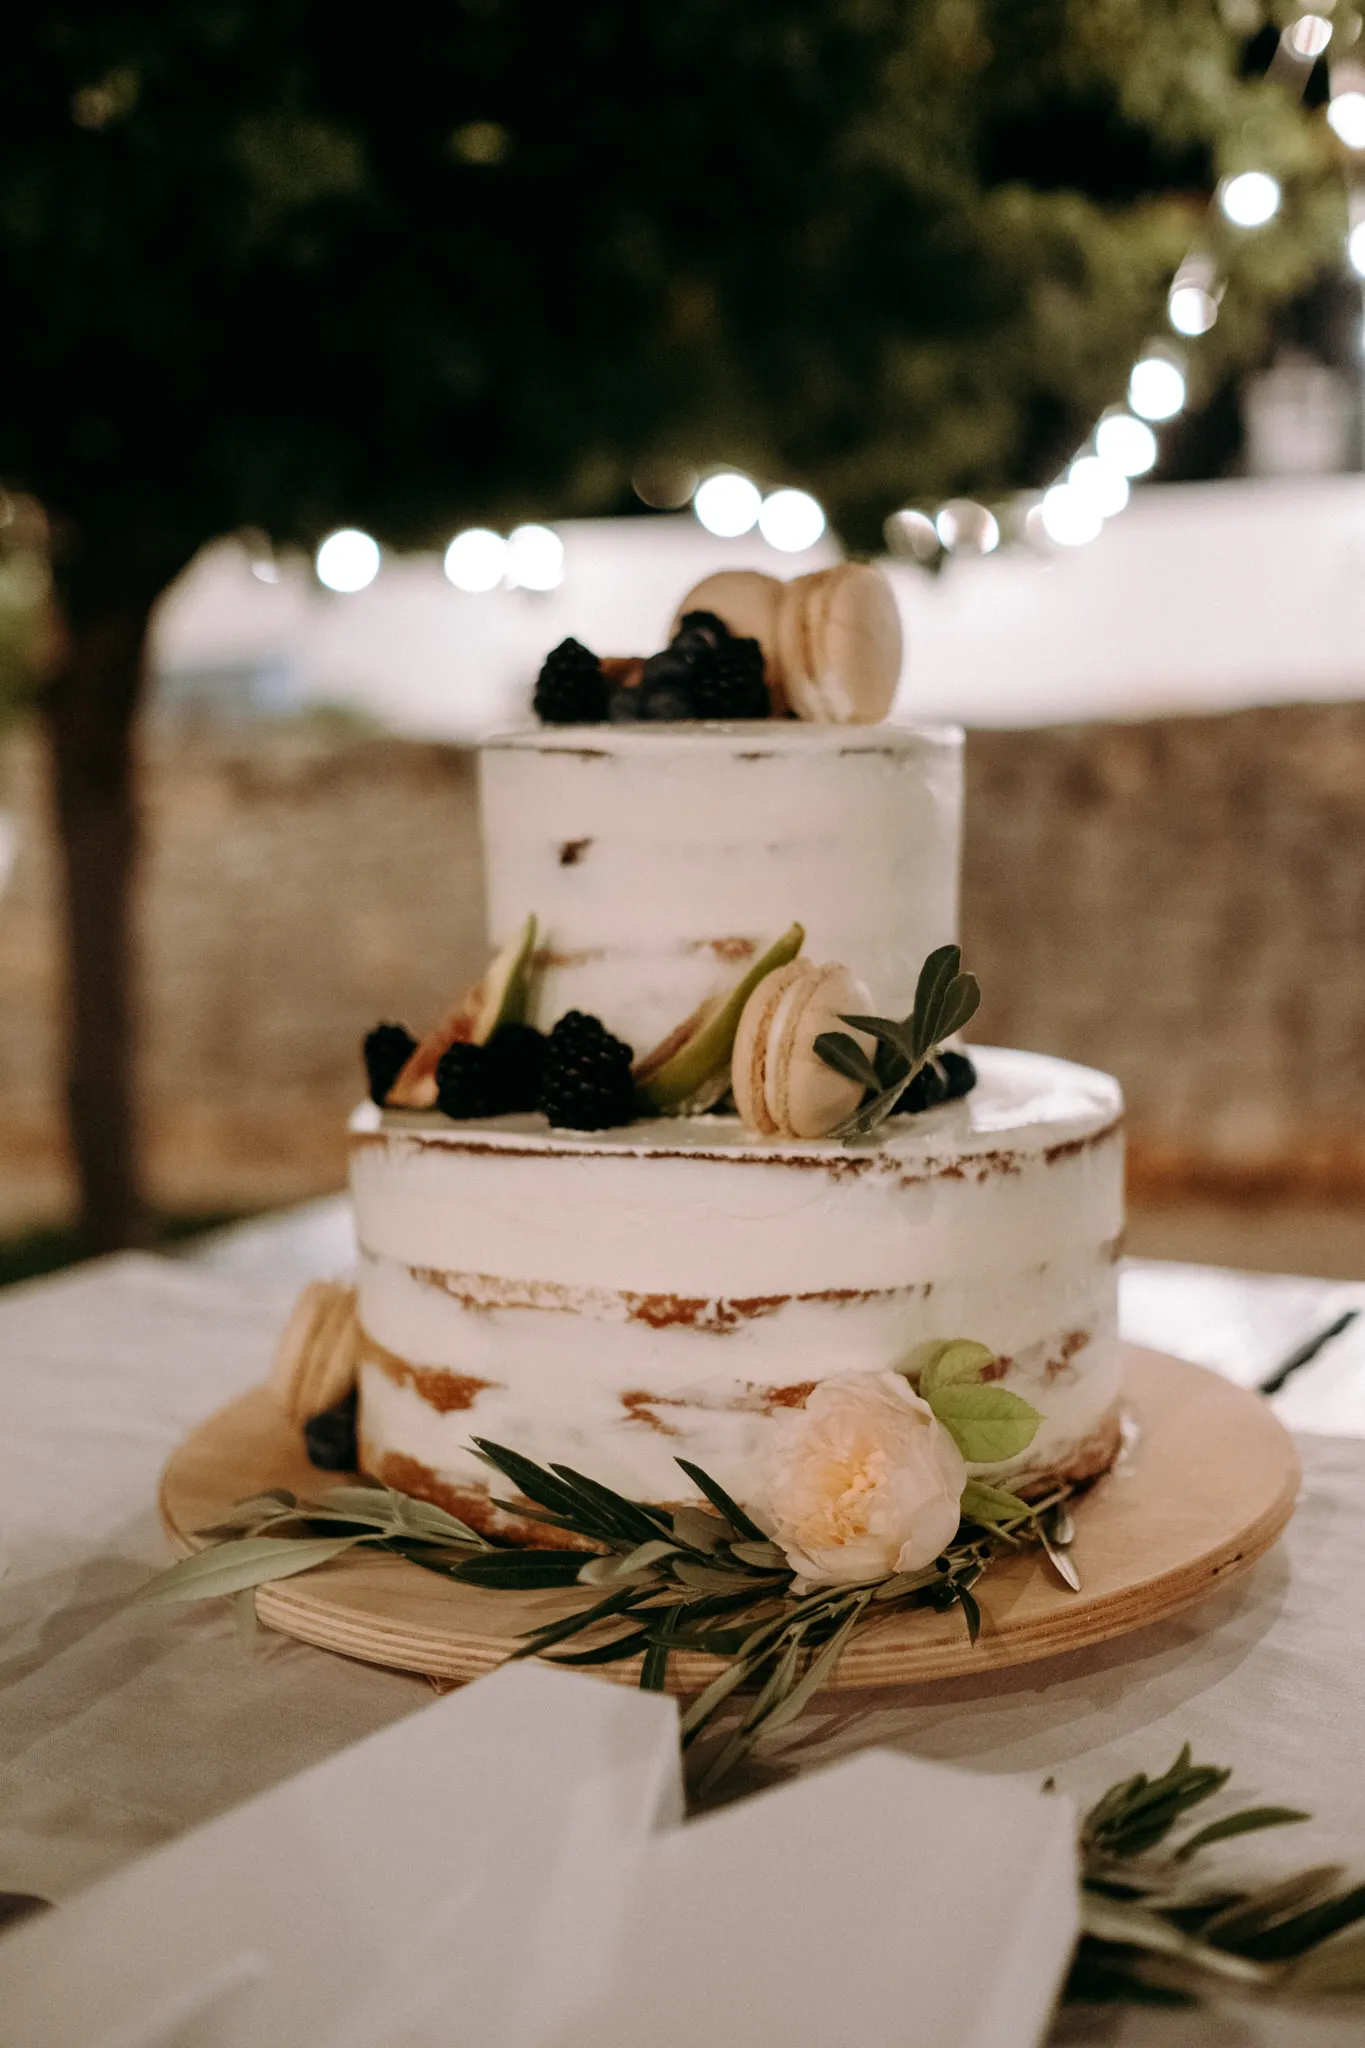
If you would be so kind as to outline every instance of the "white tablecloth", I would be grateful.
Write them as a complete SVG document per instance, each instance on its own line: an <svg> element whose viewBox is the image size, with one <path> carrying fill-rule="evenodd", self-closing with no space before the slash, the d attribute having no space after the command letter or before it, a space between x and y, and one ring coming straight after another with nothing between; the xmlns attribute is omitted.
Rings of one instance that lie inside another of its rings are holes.
<svg viewBox="0 0 1365 2048"><path fill-rule="evenodd" d="M263 1376L281 1317L304 1278L346 1269L351 1250L345 1205L332 1201L224 1235L181 1260L127 1254L0 1294L0 1516L10 1567L0 1586L0 1889L65 1897L119 1864L428 1701L426 1680L358 1665L265 1632L244 1646L225 1606L129 1609L128 1595L168 1554L153 1505L160 1466L194 1423ZM1251 1573L1187 1615L1103 1647L1006 1674L823 1702L801 1727L800 1761L815 1762L871 1740L982 1771L1050 1774L1085 1801L1122 1773L1163 1769L1186 1739L1201 1759L1233 1765L1241 1795L1307 1807L1314 1823L1218 1852L1240 1869L1340 1859L1365 1875L1365 1687L1365 1315L1277 1396L1276 1409L1301 1435L1304 1495L1286 1540ZM1249 1385L1347 1305L1365 1306L1365 1286L1134 1263L1123 1274L1125 1334L1218 1367ZM1169 2015L1133 2010L1106 2020L1097 2041L1225 2048L1244 2042L1359 2041L1361 2016Z"/></svg>

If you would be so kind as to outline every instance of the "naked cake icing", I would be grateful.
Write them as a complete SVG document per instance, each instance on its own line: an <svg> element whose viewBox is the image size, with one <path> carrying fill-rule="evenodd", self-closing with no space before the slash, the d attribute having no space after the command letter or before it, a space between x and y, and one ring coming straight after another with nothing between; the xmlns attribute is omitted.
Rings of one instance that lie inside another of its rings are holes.
<svg viewBox="0 0 1365 2048"><path fill-rule="evenodd" d="M358 1245L360 1469L492 1532L530 1533L489 1498L505 1492L472 1447L483 1436L545 1463L562 1461L637 1499L672 1504L695 1496L676 1459L698 1463L741 1502L756 1499L775 1433L823 1379L900 1367L926 1339L973 1337L995 1354L987 1375L1029 1400L1042 1422L1022 1455L970 1470L1028 1495L1103 1471L1119 1442L1116 1264L1122 1228L1122 1097L1110 1076L1032 1053L986 1048L937 1056L975 1081L923 1090L868 1137L797 1136L721 1083L659 1115L642 1079L706 1024L747 970L746 1024L756 1015L767 948L796 919L806 952L783 976L810 995L824 959L893 1018L911 1009L923 958L957 939L963 743L959 731L785 717L689 719L649 713L650 664L616 678L606 714L496 738L481 750L481 791L489 935L525 991L511 1031L595 1029L633 1051L636 1103L600 1128L563 1128L532 1108L497 1114L468 1082L481 1052L436 1068L465 1088L458 1100L418 1046L351 1121L350 1170ZM448 1049L510 1014L506 974L444 1025ZM856 635L840 655L840 705L865 705ZM784 710L780 662L758 631L762 689ZM726 597L703 586L690 618L722 616ZM807 653L802 702L811 702L820 667ZM863 1090L820 1068L830 1087Z"/></svg>

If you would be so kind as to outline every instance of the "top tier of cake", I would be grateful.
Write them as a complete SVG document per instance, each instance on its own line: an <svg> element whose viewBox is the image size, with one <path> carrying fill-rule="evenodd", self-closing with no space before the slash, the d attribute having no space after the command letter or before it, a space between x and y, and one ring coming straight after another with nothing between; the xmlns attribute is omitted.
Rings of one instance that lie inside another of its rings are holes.
<svg viewBox="0 0 1365 2048"><path fill-rule="evenodd" d="M805 926L810 957L843 962L866 981L886 1015L909 1013L918 966L930 950L956 938L962 810L962 734L955 728L858 727L760 721L722 726L553 727L493 739L481 749L480 772L489 936L495 946L508 941L534 907L544 942L537 1018L546 1025L571 1007L593 1013L643 1055L797 919Z"/></svg>

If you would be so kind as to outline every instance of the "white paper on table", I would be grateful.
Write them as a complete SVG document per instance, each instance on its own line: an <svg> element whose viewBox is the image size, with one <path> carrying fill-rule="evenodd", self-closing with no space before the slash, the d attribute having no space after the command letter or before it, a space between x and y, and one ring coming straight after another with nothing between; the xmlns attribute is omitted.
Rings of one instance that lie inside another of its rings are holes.
<svg viewBox="0 0 1365 2048"><path fill-rule="evenodd" d="M619 2048L674 2048L714 2039L732 2048L824 2048L843 2038L867 2048L1036 2048L1076 1938L1075 1817L1069 1803L1018 1783L874 1752L683 1826L674 1704L577 1675L518 1665L471 1686L159 1852L0 1943L0 2043L5 2048Z"/></svg>

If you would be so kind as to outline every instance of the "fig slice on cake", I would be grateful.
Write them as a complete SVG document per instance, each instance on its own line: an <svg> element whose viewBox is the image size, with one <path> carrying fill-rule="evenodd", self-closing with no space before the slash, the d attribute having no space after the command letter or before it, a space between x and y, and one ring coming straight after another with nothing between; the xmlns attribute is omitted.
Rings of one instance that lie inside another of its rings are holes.
<svg viewBox="0 0 1365 2048"><path fill-rule="evenodd" d="M387 1106L420 1109L434 1108L437 1100L436 1068L444 1052L455 1042L485 1045L499 1026L524 1020L535 962L537 923L532 914L518 933L496 954L483 974L460 996L435 1027L421 1039L387 1093Z"/></svg>
<svg viewBox="0 0 1365 2048"><path fill-rule="evenodd" d="M796 922L749 969L728 994L711 997L635 1066L636 1097L642 1113L660 1115L698 1114L713 1106L729 1088L732 1051L741 1016L752 990L771 973L796 958L804 941L804 928Z"/></svg>

